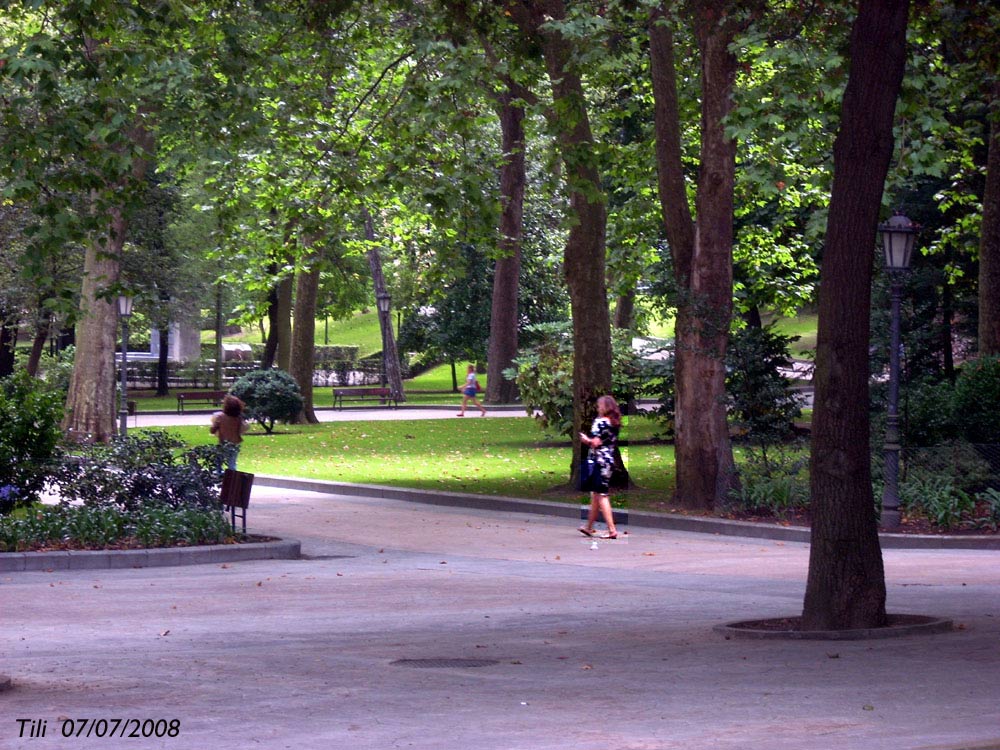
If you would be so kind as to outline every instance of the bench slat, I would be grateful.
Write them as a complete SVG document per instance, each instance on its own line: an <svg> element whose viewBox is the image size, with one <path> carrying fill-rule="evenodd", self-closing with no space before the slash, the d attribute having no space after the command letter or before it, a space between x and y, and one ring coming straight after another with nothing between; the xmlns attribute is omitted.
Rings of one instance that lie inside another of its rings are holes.
<svg viewBox="0 0 1000 750"><path fill-rule="evenodd" d="M391 391L387 388L334 388L333 391L335 407L343 408L343 401L365 401L371 398L376 398L383 402L387 407L390 403L394 406L398 406L398 401L391 396Z"/></svg>
<svg viewBox="0 0 1000 750"><path fill-rule="evenodd" d="M189 392L181 392L177 393L177 409L178 413L183 413L185 402L192 401L203 401L207 403L219 404L228 392L226 391L191 391Z"/></svg>

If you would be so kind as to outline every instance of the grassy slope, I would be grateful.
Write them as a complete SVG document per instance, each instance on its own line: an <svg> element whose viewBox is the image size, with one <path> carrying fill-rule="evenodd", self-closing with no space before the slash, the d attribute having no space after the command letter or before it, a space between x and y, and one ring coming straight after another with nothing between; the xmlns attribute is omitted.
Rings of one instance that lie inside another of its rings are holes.
<svg viewBox="0 0 1000 750"><path fill-rule="evenodd" d="M316 345L355 345L359 347L359 356L363 358L381 351L382 345L377 313L373 312L359 312L344 320L329 319L326 324L321 320L316 321L315 340ZM227 343L261 343L260 329L254 327L245 327L242 333L224 338ZM201 331L201 339L203 343L214 343L214 331Z"/></svg>

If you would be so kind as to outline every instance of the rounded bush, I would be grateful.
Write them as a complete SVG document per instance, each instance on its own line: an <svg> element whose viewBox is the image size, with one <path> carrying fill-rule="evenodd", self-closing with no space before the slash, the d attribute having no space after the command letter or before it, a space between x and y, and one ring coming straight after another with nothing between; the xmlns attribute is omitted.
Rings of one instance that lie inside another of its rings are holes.
<svg viewBox="0 0 1000 750"><path fill-rule="evenodd" d="M252 371L238 379L229 391L244 402L246 406L246 416L262 425L267 432L271 432L275 423L279 421L288 422L295 418L303 408L304 401L297 383L286 371L276 369Z"/></svg>
<svg viewBox="0 0 1000 750"><path fill-rule="evenodd" d="M995 444L1000 442L1000 420L996 419L1000 411L1000 357L986 356L966 363L956 381L953 404L953 411L959 429L963 437L970 442Z"/></svg>
<svg viewBox="0 0 1000 750"><path fill-rule="evenodd" d="M16 506L33 504L43 488L53 464L60 453L59 446L61 435L59 424L63 414L63 395L44 382L31 376L25 370L19 370L12 375L0 380L0 514L8 513Z"/></svg>

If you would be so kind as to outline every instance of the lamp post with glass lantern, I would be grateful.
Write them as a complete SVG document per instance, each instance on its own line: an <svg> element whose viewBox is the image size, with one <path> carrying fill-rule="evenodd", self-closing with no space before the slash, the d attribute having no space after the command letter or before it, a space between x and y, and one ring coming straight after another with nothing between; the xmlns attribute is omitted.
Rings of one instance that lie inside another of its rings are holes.
<svg viewBox="0 0 1000 750"><path fill-rule="evenodd" d="M380 327L382 339L382 355L381 386L386 388L387 382L387 336L386 338L387 327L390 323L389 313L391 306L391 296L383 290L376 295L377 306L380 318Z"/></svg>
<svg viewBox="0 0 1000 750"><path fill-rule="evenodd" d="M128 405L127 398L127 359L128 337L128 320L132 313L133 298L126 295L120 295L117 300L117 311L122 324L121 367L121 387L119 421L119 435L124 438L127 433Z"/></svg>
<svg viewBox="0 0 1000 750"><path fill-rule="evenodd" d="M898 409L900 366L900 306L902 291L902 275L909 267L918 228L905 216L896 214L883 224L879 225L886 268L890 282L891 311L888 406L884 450L884 486L882 499L881 522L882 527L888 529L898 528L900 521L898 487L900 443Z"/></svg>

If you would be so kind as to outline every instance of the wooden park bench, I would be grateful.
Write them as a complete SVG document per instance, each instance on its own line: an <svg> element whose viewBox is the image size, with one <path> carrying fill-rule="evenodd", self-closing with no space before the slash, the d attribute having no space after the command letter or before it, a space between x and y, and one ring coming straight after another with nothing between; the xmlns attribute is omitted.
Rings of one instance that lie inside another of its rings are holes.
<svg viewBox="0 0 1000 750"><path fill-rule="evenodd" d="M177 399L177 413L183 413L185 404L196 401L219 406L228 391L190 391L176 393Z"/></svg>
<svg viewBox="0 0 1000 750"><path fill-rule="evenodd" d="M398 401L391 394L389 388L333 388L334 403L334 407L342 409L344 401L366 401L378 399L380 404L388 406L391 403L394 407L398 405Z"/></svg>

